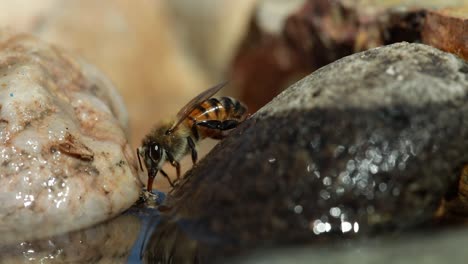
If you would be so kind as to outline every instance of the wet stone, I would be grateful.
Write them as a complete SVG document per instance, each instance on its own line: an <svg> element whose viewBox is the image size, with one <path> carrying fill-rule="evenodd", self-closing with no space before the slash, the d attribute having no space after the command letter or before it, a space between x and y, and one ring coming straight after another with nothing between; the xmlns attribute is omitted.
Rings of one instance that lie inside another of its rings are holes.
<svg viewBox="0 0 468 264"><path fill-rule="evenodd" d="M128 116L122 100L116 89L106 77L92 66L60 49L39 40L32 36L24 34L17 35L0 31L0 221L0 244L5 244L40 239L91 226L117 216L132 205L137 199L142 185L138 177L136 160L125 133Z"/></svg>
<svg viewBox="0 0 468 264"><path fill-rule="evenodd" d="M167 199L167 204L173 207L172 215L180 227L201 245L199 251L211 255L254 245L275 245L293 242L320 241L336 238L364 237L384 232L401 232L430 223L444 196L456 185L463 166L467 162L468 134L468 75L465 71L467 64L454 56L422 44L399 43L348 56L318 70L286 90L246 121L216 147L186 175L186 179ZM160 241L165 240L160 235L153 237Z"/></svg>

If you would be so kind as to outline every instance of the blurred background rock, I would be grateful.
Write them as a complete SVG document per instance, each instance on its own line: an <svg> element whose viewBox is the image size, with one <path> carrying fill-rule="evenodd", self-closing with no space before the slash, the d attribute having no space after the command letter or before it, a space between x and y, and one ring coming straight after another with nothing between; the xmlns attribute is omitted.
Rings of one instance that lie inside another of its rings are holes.
<svg viewBox="0 0 468 264"><path fill-rule="evenodd" d="M245 32L248 21L256 0L221 1L205 0L194 1L180 0L138 0L134 1L120 0L74 0L70 1L52 0L25 0L13 1L1 0L0 5L0 25L21 32L28 32L79 55L98 67L112 80L122 94L130 115L130 132L132 145L137 148L141 139L159 119L172 116L196 94L225 79L225 73L235 50ZM235 97L236 91L227 89L223 92ZM182 164L185 170L192 164L185 159ZM205 153L213 142L202 147L201 154ZM173 168L165 170L173 174ZM160 184L166 184L164 179Z"/></svg>
<svg viewBox="0 0 468 264"><path fill-rule="evenodd" d="M132 120L131 128L133 144L138 143L143 134L147 132L154 121L172 114L194 95L224 78L223 73L241 35L254 1L250 0L236 1L186 1L182 0L170 1L146 0L129 1L121 0L105 0L101 1L85 0L62 1L58 0L43 0L35 1L21 0L19 1L0 1L1 14L0 23L16 30L30 32L50 42L83 56L90 62L101 68L114 82L122 94L127 104Z"/></svg>

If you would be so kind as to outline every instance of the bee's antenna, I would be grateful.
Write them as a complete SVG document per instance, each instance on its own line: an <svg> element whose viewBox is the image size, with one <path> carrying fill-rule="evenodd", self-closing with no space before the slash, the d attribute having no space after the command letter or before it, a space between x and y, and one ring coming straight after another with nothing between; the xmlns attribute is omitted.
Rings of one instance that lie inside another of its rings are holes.
<svg viewBox="0 0 468 264"><path fill-rule="evenodd" d="M141 171L144 171L142 165L140 157L139 148L136 149L136 150L139 163Z"/></svg>

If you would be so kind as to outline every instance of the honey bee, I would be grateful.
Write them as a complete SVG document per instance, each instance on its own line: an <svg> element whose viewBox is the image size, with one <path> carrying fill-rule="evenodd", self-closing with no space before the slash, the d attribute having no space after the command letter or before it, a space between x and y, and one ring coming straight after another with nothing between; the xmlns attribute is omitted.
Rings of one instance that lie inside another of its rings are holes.
<svg viewBox="0 0 468 264"><path fill-rule="evenodd" d="M142 158L148 173L147 190L151 192L153 181L159 171L166 179L173 188L174 184L170 179L167 174L161 167L167 160L176 170L178 180L180 177L180 166L179 162L182 158L190 153L194 165L197 161L197 143L204 138L223 139L233 129L246 119L247 115L247 107L237 100L230 97L210 98L226 85L226 81L217 85L201 93L185 105L177 114L175 119L163 121L155 126L150 133L146 135L137 151L140 167L143 171L140 158Z"/></svg>

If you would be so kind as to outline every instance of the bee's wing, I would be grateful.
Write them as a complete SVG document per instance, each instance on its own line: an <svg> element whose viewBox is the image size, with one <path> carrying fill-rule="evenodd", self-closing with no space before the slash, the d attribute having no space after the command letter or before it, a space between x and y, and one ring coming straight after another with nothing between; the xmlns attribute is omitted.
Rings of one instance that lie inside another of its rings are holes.
<svg viewBox="0 0 468 264"><path fill-rule="evenodd" d="M177 120L167 132L169 134L176 130L179 125L199 104L213 96L215 94L222 88L227 84L227 82L223 82L213 87L208 89L201 93L186 104L177 114Z"/></svg>

